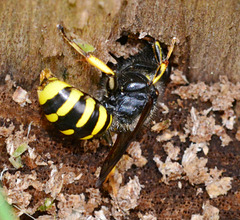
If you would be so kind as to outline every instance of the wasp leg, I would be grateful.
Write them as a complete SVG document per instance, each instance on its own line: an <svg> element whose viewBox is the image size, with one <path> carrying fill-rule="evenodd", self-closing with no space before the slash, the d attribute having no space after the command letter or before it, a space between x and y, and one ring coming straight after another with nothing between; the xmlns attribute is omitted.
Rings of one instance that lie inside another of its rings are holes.
<svg viewBox="0 0 240 220"><path fill-rule="evenodd" d="M57 27L60 31L64 39L79 53L85 58L87 62L91 64L93 66L99 69L106 74L110 76L115 76L115 74L111 68L110 68L103 62L97 58L81 49L78 45L67 37L64 31L64 30L63 26L59 25L57 25Z"/></svg>
<svg viewBox="0 0 240 220"><path fill-rule="evenodd" d="M177 38L174 37L172 40L171 45L170 45L166 59L164 61L160 62L153 79L152 84L154 84L159 81L159 80L162 76L166 70L169 63L169 59L173 51L175 43L176 43L177 39ZM161 52L161 49L159 49L160 45L156 44L155 45L156 52ZM160 56L160 61L161 59L161 54Z"/></svg>
<svg viewBox="0 0 240 220"><path fill-rule="evenodd" d="M168 60L164 60L158 67L155 74L153 79L151 83L152 84L153 84L157 83L162 76L166 70L169 63L169 62Z"/></svg>
<svg viewBox="0 0 240 220"><path fill-rule="evenodd" d="M103 184L107 182L108 180L109 184L109 187L111 187L111 190L113 197L117 198L115 197L117 196L120 185L117 181L116 183L115 177L116 167L115 165L114 167L108 175L103 183Z"/></svg>
<svg viewBox="0 0 240 220"><path fill-rule="evenodd" d="M112 147L113 145L113 143L111 135L108 129L103 135L103 137L106 141L109 146Z"/></svg>

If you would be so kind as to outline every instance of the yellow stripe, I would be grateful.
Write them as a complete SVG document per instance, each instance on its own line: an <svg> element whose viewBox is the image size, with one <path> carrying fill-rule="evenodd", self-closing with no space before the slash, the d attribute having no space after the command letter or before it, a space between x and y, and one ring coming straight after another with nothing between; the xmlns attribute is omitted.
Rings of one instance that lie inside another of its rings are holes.
<svg viewBox="0 0 240 220"><path fill-rule="evenodd" d="M77 128L78 126L78 128L83 126L87 123L93 112L95 108L95 104L96 104L95 100L91 98L87 98L86 101L85 108L83 113L81 117L78 121L76 125Z"/></svg>
<svg viewBox="0 0 240 220"><path fill-rule="evenodd" d="M93 138L93 135L89 135L87 136L79 139L81 140L85 140Z"/></svg>
<svg viewBox="0 0 240 220"><path fill-rule="evenodd" d="M75 132L74 131L73 129L70 129L62 131L60 129L61 134L62 133L66 135L71 135Z"/></svg>
<svg viewBox="0 0 240 220"><path fill-rule="evenodd" d="M107 112L105 108L101 105L99 107L99 115L98 120L92 132L92 135L96 135L104 126L106 122L107 118Z"/></svg>
<svg viewBox="0 0 240 220"><path fill-rule="evenodd" d="M45 115L48 121L52 122L56 122L58 119L58 115L55 113L51 113L53 114Z"/></svg>
<svg viewBox="0 0 240 220"><path fill-rule="evenodd" d="M112 115L108 115L110 116L110 119L108 127L106 129L107 131L110 126L112 122Z"/></svg>
<svg viewBox="0 0 240 220"><path fill-rule="evenodd" d="M42 91L38 91L39 101L40 105L42 105L46 103L46 101L51 99L57 95L58 93L58 92L67 87L71 87L70 85L62 81L57 80L52 82L51 82L47 85L46 86Z"/></svg>
<svg viewBox="0 0 240 220"><path fill-rule="evenodd" d="M67 115L67 114L74 106L79 100L81 96L85 95L84 94L78 90L73 88L71 91L71 92L68 99L66 101L57 111L58 116L63 116Z"/></svg>
<svg viewBox="0 0 240 220"><path fill-rule="evenodd" d="M160 45L159 41L155 41L155 47L157 45L158 48L160 52L160 65L162 62L162 49ZM158 60L157 57L156 60Z"/></svg>

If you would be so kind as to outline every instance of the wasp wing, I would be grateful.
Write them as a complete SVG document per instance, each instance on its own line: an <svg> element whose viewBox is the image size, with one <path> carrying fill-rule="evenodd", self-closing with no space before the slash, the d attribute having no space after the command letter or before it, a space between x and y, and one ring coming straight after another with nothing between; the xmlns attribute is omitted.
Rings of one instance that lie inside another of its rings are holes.
<svg viewBox="0 0 240 220"><path fill-rule="evenodd" d="M96 183L96 187L100 187L105 180L108 176L111 171L115 166L125 152L128 147L133 139L134 139L136 135L144 123L153 105L153 98L149 97L148 101L144 107L135 129L131 132L132 131L123 132L119 133L116 141L114 145L111 149L108 155L103 164L98 181Z"/></svg>

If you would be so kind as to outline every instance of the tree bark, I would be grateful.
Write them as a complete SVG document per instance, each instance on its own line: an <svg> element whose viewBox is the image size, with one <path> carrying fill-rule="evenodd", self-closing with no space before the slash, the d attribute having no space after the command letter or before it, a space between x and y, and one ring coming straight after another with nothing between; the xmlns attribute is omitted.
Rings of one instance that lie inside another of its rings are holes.
<svg viewBox="0 0 240 220"><path fill-rule="evenodd" d="M19 1L9 0L0 2L1 39L0 44L1 80L7 74L11 75L18 84L29 90L38 85L38 77L41 70L46 67L50 67L55 74L60 75L66 70L69 74L69 81L77 82L78 86L88 90L99 80L98 73L89 74L92 69L82 62L76 63L76 54L74 62L73 52L63 41L56 28L57 23L62 22L68 31L72 31L80 38L97 47L95 55L106 62L109 58L108 52L115 41L125 31L132 33L148 34L168 45L173 37L177 37L180 41L174 51L174 62L187 76L192 81L202 80L210 83L218 80L219 75L227 75L231 81L236 82L240 80L240 64L239 25L240 21L239 12L240 4L238 0L231 0L227 1L219 0L208 1L184 0L180 1L176 0L166 1L160 0L156 1L130 0L117 1L113 0L99 1L80 0L58 1L33 1L23 0Z"/></svg>

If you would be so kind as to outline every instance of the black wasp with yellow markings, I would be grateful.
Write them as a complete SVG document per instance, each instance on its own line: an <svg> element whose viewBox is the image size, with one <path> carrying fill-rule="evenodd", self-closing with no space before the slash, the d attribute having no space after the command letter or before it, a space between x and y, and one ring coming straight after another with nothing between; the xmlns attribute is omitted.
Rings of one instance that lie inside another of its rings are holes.
<svg viewBox="0 0 240 220"><path fill-rule="evenodd" d="M134 138L141 127L146 122L149 115L153 110L156 105L159 93L163 93L164 85L171 71L168 65L168 61L173 50L175 39L173 40L167 55L163 52L159 42L150 37L143 38L144 46L140 52L135 55L129 57L128 59L118 58L112 55L117 62L112 68L109 67L97 58L81 49L76 43L68 38L65 33L62 26L58 24L58 28L61 32L65 40L92 65L96 67L106 74L108 79L106 83L107 94L103 96L101 102L81 91L58 79L47 69L43 70L40 76L40 85L38 89L38 93L40 105L43 107L44 113L49 121L55 124L58 129L64 134L74 136L81 139L89 139L103 134L110 138L108 129L118 133L117 139L115 142L103 164L99 178L96 184L98 188L108 177L108 176L122 156L131 142Z"/></svg>
<svg viewBox="0 0 240 220"><path fill-rule="evenodd" d="M81 139L89 139L104 132L108 129L111 124L112 120L112 115L108 114L106 108L95 99L91 97L87 94L81 91L80 91L66 83L57 79L50 71L48 68L42 71L40 78L40 86L38 90L39 102L42 106L46 117L50 122L54 123L57 128L65 135L73 135Z"/></svg>

